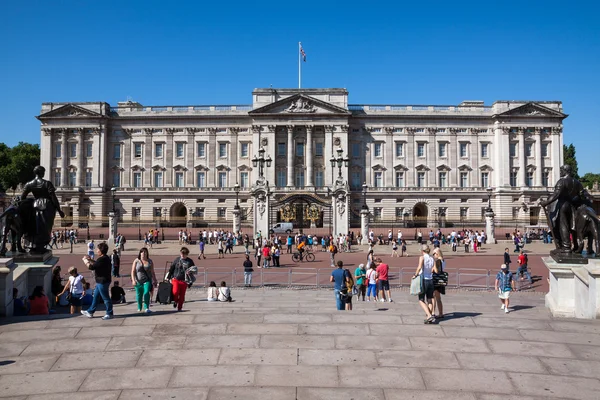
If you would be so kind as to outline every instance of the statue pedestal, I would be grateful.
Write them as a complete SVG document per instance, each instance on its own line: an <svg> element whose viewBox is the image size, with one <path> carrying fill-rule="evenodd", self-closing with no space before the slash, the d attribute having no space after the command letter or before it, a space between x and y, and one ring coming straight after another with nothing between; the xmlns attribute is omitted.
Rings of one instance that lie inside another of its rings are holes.
<svg viewBox="0 0 600 400"><path fill-rule="evenodd" d="M111 212L108 214L109 220L109 237L107 241L108 245L115 245L115 240L117 236L118 222L116 214L117 213Z"/></svg>
<svg viewBox="0 0 600 400"><path fill-rule="evenodd" d="M234 208L232 212L233 216L233 224L232 231L235 235L241 231L241 212L239 208Z"/></svg>
<svg viewBox="0 0 600 400"><path fill-rule="evenodd" d="M14 309L13 302L13 272L16 267L12 258L0 258L0 316L12 317ZM18 297L28 295L28 293L20 293Z"/></svg>
<svg viewBox="0 0 600 400"><path fill-rule="evenodd" d="M368 244L369 240L369 210L367 209L362 209L360 215L361 213L361 233L362 239L361 244L365 245Z"/></svg>
<svg viewBox="0 0 600 400"><path fill-rule="evenodd" d="M494 212L490 210L485 212L486 230L487 243L496 244L497 242L495 236L495 222L494 218L495 216Z"/></svg>
<svg viewBox="0 0 600 400"><path fill-rule="evenodd" d="M545 298L546 307L549 308L554 317L592 319L596 319L600 318L600 260L590 259L588 264L584 265L580 264L569 264L557 263L552 257L545 257L541 259L549 270L550 289Z"/></svg>

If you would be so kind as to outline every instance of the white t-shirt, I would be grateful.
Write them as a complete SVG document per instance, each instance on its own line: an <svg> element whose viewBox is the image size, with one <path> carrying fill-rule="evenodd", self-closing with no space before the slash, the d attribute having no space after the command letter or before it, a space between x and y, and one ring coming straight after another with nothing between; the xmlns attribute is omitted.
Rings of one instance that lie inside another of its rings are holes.
<svg viewBox="0 0 600 400"><path fill-rule="evenodd" d="M227 287L219 287L218 289L219 293L218 296L218 300L222 302L226 302L228 297L230 296L230 289Z"/></svg>
<svg viewBox="0 0 600 400"><path fill-rule="evenodd" d="M423 278L426 280L431 280L433 271L432 271L434 264L434 258L427 254L423 254L423 266L422 270Z"/></svg>
<svg viewBox="0 0 600 400"><path fill-rule="evenodd" d="M376 284L376 271L373 269L369 269L366 274L369 281L369 284Z"/></svg>
<svg viewBox="0 0 600 400"><path fill-rule="evenodd" d="M82 280L84 279L82 275L79 275L75 277L69 276L70 289L68 290L75 295L80 295L84 292Z"/></svg>

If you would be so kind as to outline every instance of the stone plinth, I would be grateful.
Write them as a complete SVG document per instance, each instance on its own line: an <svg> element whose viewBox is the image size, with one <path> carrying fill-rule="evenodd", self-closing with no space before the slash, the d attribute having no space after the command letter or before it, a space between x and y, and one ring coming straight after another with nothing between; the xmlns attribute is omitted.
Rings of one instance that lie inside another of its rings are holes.
<svg viewBox="0 0 600 400"><path fill-rule="evenodd" d="M0 315L3 316L9 317L13 315L13 272L15 268L15 265L12 258L0 258Z"/></svg>
<svg viewBox="0 0 600 400"><path fill-rule="evenodd" d="M369 210L367 209L362 209L361 212L361 229L362 243L360 244L364 245L368 244L369 240Z"/></svg>
<svg viewBox="0 0 600 400"><path fill-rule="evenodd" d="M600 318L600 260L590 259L588 264L584 265L580 264L566 264L558 263L550 257L546 257L542 259L544 263L549 270L550 288L549 292L546 296L546 307L548 307L554 317L576 318L589 319L596 319Z"/></svg>
<svg viewBox="0 0 600 400"><path fill-rule="evenodd" d="M114 246L117 235L118 227L118 219L115 213L114 212L110 212L108 213L109 221L109 237L107 243Z"/></svg>
<svg viewBox="0 0 600 400"><path fill-rule="evenodd" d="M495 216L494 212L488 209L485 213L486 228L486 232L487 242L493 244L497 243L495 236L495 222L494 218Z"/></svg>
<svg viewBox="0 0 600 400"><path fill-rule="evenodd" d="M233 227L232 233L236 234L241 231L241 211L238 205L238 208L234 208L232 212L233 216Z"/></svg>

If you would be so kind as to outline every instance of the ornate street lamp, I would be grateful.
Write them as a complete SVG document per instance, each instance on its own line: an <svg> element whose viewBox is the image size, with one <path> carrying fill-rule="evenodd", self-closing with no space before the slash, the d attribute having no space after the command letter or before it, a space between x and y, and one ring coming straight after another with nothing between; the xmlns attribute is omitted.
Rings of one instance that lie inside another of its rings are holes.
<svg viewBox="0 0 600 400"><path fill-rule="evenodd" d="M112 186L114 187L111 188L112 196L112 212L115 213L116 211L116 197L117 187Z"/></svg>
<svg viewBox="0 0 600 400"><path fill-rule="evenodd" d="M338 178L342 178L342 174L341 170L342 166L348 167L349 159L348 157L345 158L342 156L343 152L342 148L338 148L336 152L337 152L337 159L334 155L330 160L332 168L338 167Z"/></svg>
<svg viewBox="0 0 600 400"><path fill-rule="evenodd" d="M493 188L491 187L487 187L486 190L488 198L488 204L487 211L490 212L492 211L491 203L491 199L493 191Z"/></svg>
<svg viewBox="0 0 600 400"><path fill-rule="evenodd" d="M362 186L363 202L362 209L364 210L368 210L368 207L366 202L366 198L368 186L367 185L365 181Z"/></svg>
<svg viewBox="0 0 600 400"><path fill-rule="evenodd" d="M236 196L236 203L234 208L235 210L239 210L240 209L239 202L239 197L240 187L239 183L236 182L235 187L234 185L234 189Z"/></svg>
<svg viewBox="0 0 600 400"><path fill-rule="evenodd" d="M267 155L267 157L264 156L265 151L263 147L261 147L258 152L259 153L258 157L255 156L252 160L253 165L256 169L257 165L259 168L259 177L262 178L264 177L264 166L270 167L272 162L270 155Z"/></svg>

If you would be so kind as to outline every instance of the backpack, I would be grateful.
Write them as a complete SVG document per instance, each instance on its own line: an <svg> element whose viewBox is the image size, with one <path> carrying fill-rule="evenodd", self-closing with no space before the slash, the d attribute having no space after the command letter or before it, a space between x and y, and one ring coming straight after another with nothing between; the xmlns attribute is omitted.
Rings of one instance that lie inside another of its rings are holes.
<svg viewBox="0 0 600 400"><path fill-rule="evenodd" d="M337 254L338 253L338 249L337 246L333 245L335 246L331 246L333 247L333 254Z"/></svg>

